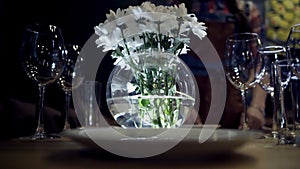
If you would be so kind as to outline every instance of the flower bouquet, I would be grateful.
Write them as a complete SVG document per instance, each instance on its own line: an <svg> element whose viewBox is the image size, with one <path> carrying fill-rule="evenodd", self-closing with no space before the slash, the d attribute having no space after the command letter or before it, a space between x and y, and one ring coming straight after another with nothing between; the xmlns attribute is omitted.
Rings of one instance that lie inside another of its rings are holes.
<svg viewBox="0 0 300 169"><path fill-rule="evenodd" d="M99 37L96 41L97 47L103 47L103 51L112 51L111 55L115 60L115 67L110 76L107 87L107 101L109 108L115 119L122 127L135 127L139 128L143 127L162 128L178 127L182 125L193 107L195 102L195 87L196 85L190 70L178 56L188 52L189 34L193 33L201 39L206 36L206 28L203 22L198 22L194 14L188 14L184 4L169 6L157 6L149 2L145 2L138 6L131 6L123 10L119 9L115 12L111 10L104 22L95 27L95 32Z"/></svg>

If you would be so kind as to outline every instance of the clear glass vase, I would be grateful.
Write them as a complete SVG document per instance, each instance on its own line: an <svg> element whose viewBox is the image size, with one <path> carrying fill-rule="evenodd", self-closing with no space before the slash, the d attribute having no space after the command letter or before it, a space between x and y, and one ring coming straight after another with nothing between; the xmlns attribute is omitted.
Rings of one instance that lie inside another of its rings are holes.
<svg viewBox="0 0 300 169"><path fill-rule="evenodd" d="M180 127L188 117L195 104L196 88L196 83L192 73L182 60L175 55L166 52L148 51L141 53L136 53L132 55L125 56L115 67L111 73L107 85L106 99L109 109L117 123L126 128L132 127L137 128L149 127L150 128L171 128Z"/></svg>

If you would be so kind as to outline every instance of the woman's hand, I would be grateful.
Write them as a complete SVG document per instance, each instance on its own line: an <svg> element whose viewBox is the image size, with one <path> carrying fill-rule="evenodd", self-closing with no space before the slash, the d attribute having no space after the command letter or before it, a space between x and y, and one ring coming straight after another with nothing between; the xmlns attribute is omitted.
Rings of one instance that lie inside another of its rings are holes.
<svg viewBox="0 0 300 169"><path fill-rule="evenodd" d="M261 129L261 128L265 123L264 110L265 109L254 105L250 105L247 110L248 125L250 129Z"/></svg>
<svg viewBox="0 0 300 169"><path fill-rule="evenodd" d="M260 129L264 126L265 122L265 112L264 114L265 106L265 102L267 94L258 84L253 90L251 104L248 106L247 111L247 115L248 127L251 129Z"/></svg>

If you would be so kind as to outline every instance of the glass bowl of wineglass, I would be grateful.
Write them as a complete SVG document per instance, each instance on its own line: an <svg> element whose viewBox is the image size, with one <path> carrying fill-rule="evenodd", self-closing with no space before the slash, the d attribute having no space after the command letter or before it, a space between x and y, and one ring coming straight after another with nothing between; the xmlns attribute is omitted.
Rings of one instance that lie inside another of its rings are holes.
<svg viewBox="0 0 300 169"><path fill-rule="evenodd" d="M65 94L65 121L63 130L70 129L69 115L70 101L72 90L76 88L81 84L83 80L83 76L80 73L80 71L75 71L81 68L79 66L75 66L78 62L83 62L84 60L83 55L80 54L81 50L80 46L76 44L65 44L65 55L66 53L65 62L65 66L63 72L57 80L58 84L64 92ZM77 64L77 65L81 65L79 64Z"/></svg>
<svg viewBox="0 0 300 169"><path fill-rule="evenodd" d="M292 26L289 31L289 34L286 41L286 48L288 52L288 55L289 59L300 59L300 23L299 23Z"/></svg>
<svg viewBox="0 0 300 169"><path fill-rule="evenodd" d="M263 64L265 71L259 83L260 86L270 95L272 107L272 112L271 110L272 118L272 129L271 134L273 138L277 138L277 133L278 135L277 128L277 112L279 108L277 103L276 105L275 103L275 98L279 97L278 88L275 88L279 85L276 83L275 76L275 62L282 60L287 59L287 51L285 47L283 46L277 46L271 45L269 46L265 46L261 48L260 47L259 53L263 59Z"/></svg>

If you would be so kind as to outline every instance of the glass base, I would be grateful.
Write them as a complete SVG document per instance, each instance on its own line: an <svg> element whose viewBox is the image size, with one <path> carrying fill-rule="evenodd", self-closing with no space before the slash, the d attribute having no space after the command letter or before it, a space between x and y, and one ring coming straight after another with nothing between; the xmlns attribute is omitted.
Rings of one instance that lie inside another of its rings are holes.
<svg viewBox="0 0 300 169"><path fill-rule="evenodd" d="M263 135L263 138L268 139L266 138L271 138L278 139L278 132L276 131L273 131L269 132Z"/></svg>
<svg viewBox="0 0 300 169"><path fill-rule="evenodd" d="M241 130L246 131L250 130L250 129L247 122L245 122L238 128Z"/></svg>
<svg viewBox="0 0 300 169"><path fill-rule="evenodd" d="M70 125L67 121L64 126L63 130L67 130L71 129Z"/></svg>
<svg viewBox="0 0 300 169"><path fill-rule="evenodd" d="M40 133L36 133L30 136L20 137L20 139L25 140L39 140L52 139L59 138L61 137L57 134L48 134L44 132Z"/></svg>
<svg viewBox="0 0 300 169"><path fill-rule="evenodd" d="M296 139L298 135L299 137L299 133L292 131L287 131L284 133L279 133L278 138L278 144L294 144L296 143Z"/></svg>
<svg viewBox="0 0 300 169"><path fill-rule="evenodd" d="M274 138L278 138L278 132L276 131L272 131L272 137Z"/></svg>

